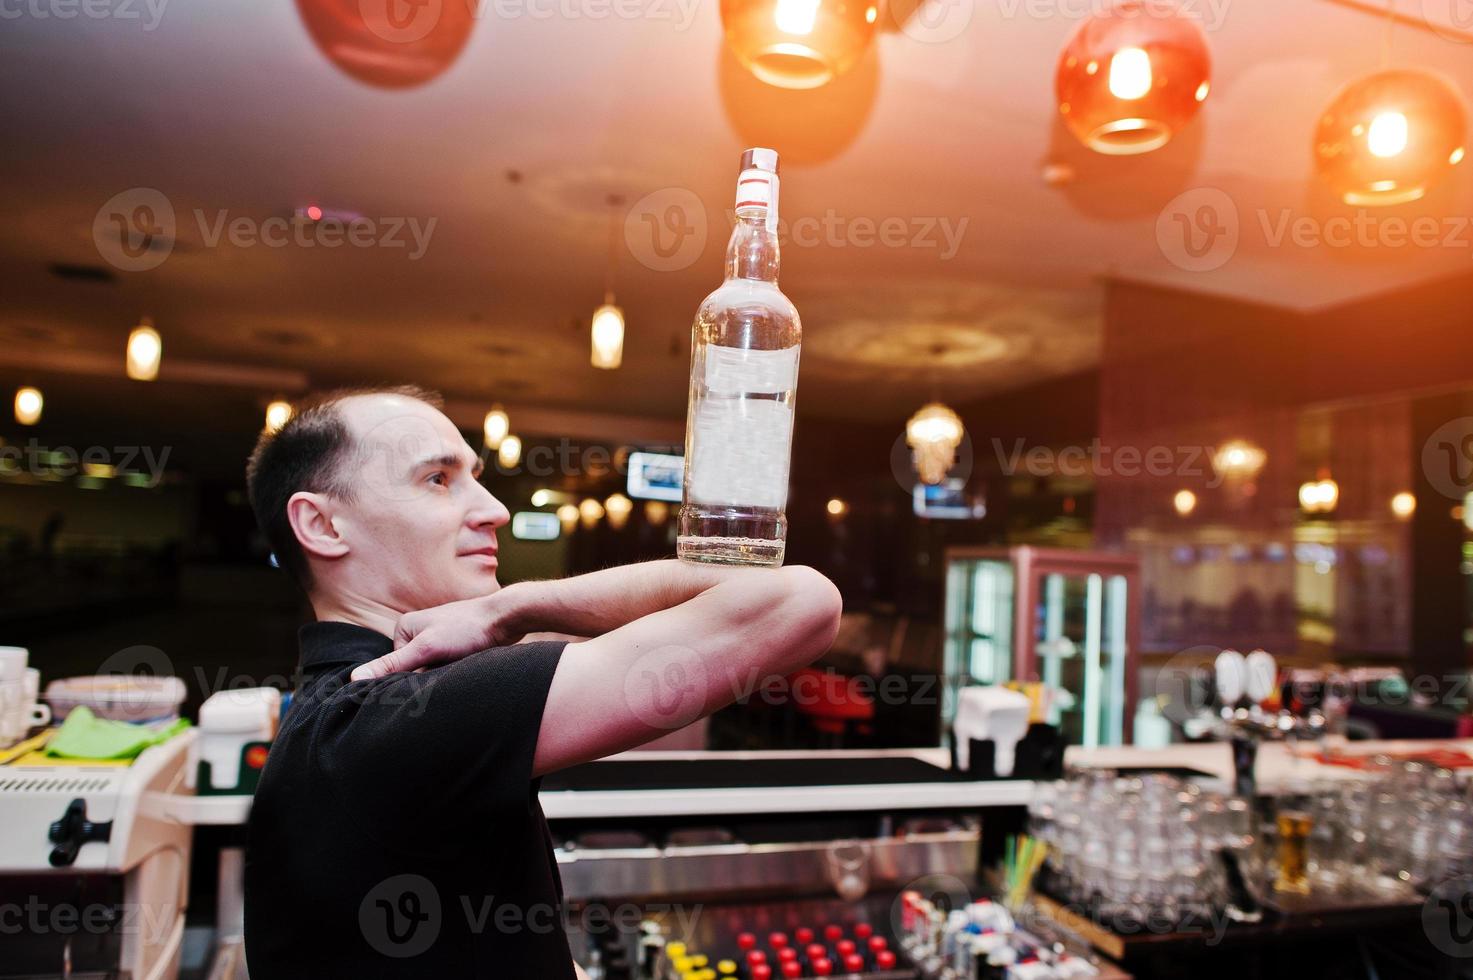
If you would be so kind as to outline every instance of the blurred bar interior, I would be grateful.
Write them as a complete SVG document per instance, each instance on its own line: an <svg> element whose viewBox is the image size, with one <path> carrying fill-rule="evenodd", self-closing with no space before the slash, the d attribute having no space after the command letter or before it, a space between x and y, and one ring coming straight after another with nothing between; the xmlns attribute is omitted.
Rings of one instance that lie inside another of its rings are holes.
<svg viewBox="0 0 1473 980"><path fill-rule="evenodd" d="M1470 651L1473 636L1473 188L1463 161L1473 33L1456 3L1298 0L1277 4L767 0L413 4L407 16L390 0L75 7L36 0L0 32L4 119L0 384L15 404L0 433L0 642L26 648L43 692L58 679L144 671L183 682L172 711L197 721L208 696L235 687L292 687L305 601L270 559L245 496L243 463L263 426L280 425L305 393L345 385L412 382L445 393L447 413L486 460L484 482L515 515L501 535L501 582L558 577L675 554L693 310L718 279L734 161L750 145L781 153L783 288L803 315L804 342L788 505L787 563L813 565L839 585L845 604L839 639L807 673L817 698L748 698L648 747L668 752L543 787L572 901L679 895L730 903L685 944L726 953L731 933L873 921L901 954L850 972L879 976L1169 976L1201 951L1180 938L1225 908L1238 913L1199 974L1413 976L1473 947L1419 923L1445 881L1472 871ZM229 976L241 810L178 803L177 820L196 824L183 940L137 976ZM1211 895L1126 890L1085 857L1093 814L1121 841L1160 839L1164 810L1201 820L1204 853L1241 853ZM1030 721L1058 742L1017 751L1035 779L964 779L961 743L1001 758L968 692L1006 685L1028 693ZM1405 852L1312 852L1312 910L1279 856L1301 811L1350 842L1368 826L1407 844ZM635 938L574 944L581 963L611 978L646 977ZM818 794L733 813L679 794L751 786ZM0 871L81 902L43 866L52 844L13 845ZM1010 906L1029 973L966 944L1005 931L980 898ZM101 857L85 888L140 888L128 864ZM59 936L15 954L25 975L54 973ZM890 784L919 795L898 805L819 791ZM1168 919L1158 952L1127 927L1159 908ZM597 792L643 788L649 802L608 810ZM1262 697L1251 694L1255 662L1222 651L1273 655ZM867 881L843 884L844 841L854 841ZM113 936L96 957L114 965L138 950ZM691 842L753 849L717 863ZM25 819L58 821L71 790ZM1448 854L1417 836L1436 814Z"/></svg>

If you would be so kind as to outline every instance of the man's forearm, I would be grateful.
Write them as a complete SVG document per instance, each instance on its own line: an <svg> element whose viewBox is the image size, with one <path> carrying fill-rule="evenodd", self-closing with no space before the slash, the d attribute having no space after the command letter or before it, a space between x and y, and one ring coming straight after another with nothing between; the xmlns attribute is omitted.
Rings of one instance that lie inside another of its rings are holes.
<svg viewBox="0 0 1473 980"><path fill-rule="evenodd" d="M766 570L665 560L659 560L610 568L565 579L517 583L504 589L500 600L513 604L512 618L519 633L552 632L595 637L643 617L680 604L733 577L743 575L764 574Z"/></svg>

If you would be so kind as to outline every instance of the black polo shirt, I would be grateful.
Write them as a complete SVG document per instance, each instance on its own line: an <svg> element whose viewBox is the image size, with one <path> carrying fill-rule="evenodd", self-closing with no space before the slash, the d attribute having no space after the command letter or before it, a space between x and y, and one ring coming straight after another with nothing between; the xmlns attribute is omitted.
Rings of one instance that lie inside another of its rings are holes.
<svg viewBox="0 0 1473 980"><path fill-rule="evenodd" d="M302 680L270 752L250 813L245 871L245 941L251 980L283 978L484 978L572 980L574 973L561 910L561 885L532 767L545 700L565 644L546 641L489 649L449 665L373 681L349 682L352 668L391 651L391 639L369 629L340 622L318 622L300 630Z"/></svg>

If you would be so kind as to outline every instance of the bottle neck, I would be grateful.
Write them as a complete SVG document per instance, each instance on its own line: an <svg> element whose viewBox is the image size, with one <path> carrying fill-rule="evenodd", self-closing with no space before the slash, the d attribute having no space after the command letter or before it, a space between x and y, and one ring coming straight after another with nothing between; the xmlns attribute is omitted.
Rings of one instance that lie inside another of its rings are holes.
<svg viewBox="0 0 1473 980"><path fill-rule="evenodd" d="M739 215L728 244L725 265L725 277L777 283L780 260L777 235L766 227L766 213L753 210L744 215Z"/></svg>

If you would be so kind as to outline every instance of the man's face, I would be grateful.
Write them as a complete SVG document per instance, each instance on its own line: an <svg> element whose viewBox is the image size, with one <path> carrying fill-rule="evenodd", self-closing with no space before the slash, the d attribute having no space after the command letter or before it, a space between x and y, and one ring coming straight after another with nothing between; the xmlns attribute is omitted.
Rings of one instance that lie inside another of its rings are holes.
<svg viewBox="0 0 1473 980"><path fill-rule="evenodd" d="M403 613L490 593L498 589L496 529L509 521L508 509L478 482L481 461L450 420L437 409L417 399L401 395L381 394L349 398L339 409L357 448L345 462L345 474L354 489L353 499L336 504L333 519L349 548L337 584Z"/></svg>

